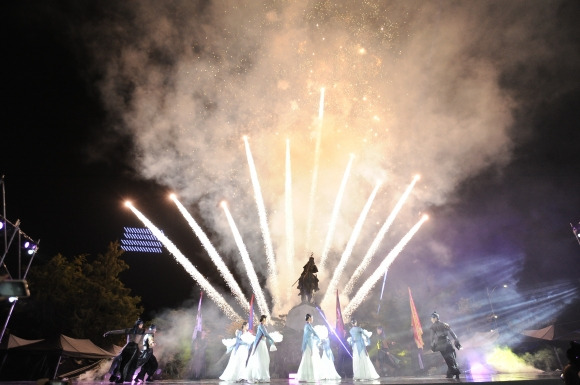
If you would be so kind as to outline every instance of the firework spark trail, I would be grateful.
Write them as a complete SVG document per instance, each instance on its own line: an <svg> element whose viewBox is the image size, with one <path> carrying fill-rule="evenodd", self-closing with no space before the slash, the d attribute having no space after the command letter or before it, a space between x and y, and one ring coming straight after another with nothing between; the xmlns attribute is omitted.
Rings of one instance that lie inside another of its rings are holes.
<svg viewBox="0 0 580 385"><path fill-rule="evenodd" d="M381 182L377 182L376 186L372 192L359 216L350 238L338 264L335 268L334 273L321 303L324 308L331 299L331 296L335 291L344 269L352 253L355 244L359 237L362 227L374 200L381 185Z"/></svg>
<svg viewBox="0 0 580 385"><path fill-rule="evenodd" d="M389 216L379 231L369 249L361 262L351 277L344 290L343 294L348 296L352 291L356 281L368 266L370 262L377 250L381 242L407 199L416 183L421 178L417 175L416 175L399 200Z"/></svg>
<svg viewBox="0 0 580 385"><path fill-rule="evenodd" d="M291 274L294 272L294 225L293 210L292 187L291 162L290 151L290 142L287 138L286 145L286 170L285 193L285 214L286 248L286 258L288 273ZM289 300L290 291L288 289L286 299Z"/></svg>
<svg viewBox="0 0 580 385"><path fill-rule="evenodd" d="M174 202L200 241L223 278L232 291L232 293L240 305L247 311L249 311L249 303L246 299L240 287L234 277L217 252L204 232L184 206L180 203L175 195L171 193L170 197Z"/></svg>
<svg viewBox="0 0 580 385"><path fill-rule="evenodd" d="M422 217L388 254L371 276L366 280L347 306L343 313L347 319L351 318L352 313L354 312L363 301L376 283L387 270L395 259L401 252L405 246L412 238L420 228L424 222L428 220L428 215L423 215Z"/></svg>
<svg viewBox="0 0 580 385"><path fill-rule="evenodd" d="M310 250L310 244L314 213L315 199L316 194L320 159L321 146L323 117L324 113L324 100L325 88L321 88L321 93L319 107L318 125L316 135L316 140L314 158L314 166L312 174L312 180L309 198L309 207L308 212L306 233L305 250L308 254Z"/></svg>
<svg viewBox="0 0 580 385"><path fill-rule="evenodd" d="M127 201L126 206L130 208L133 213L143 222L166 248L200 286L224 313L227 317L233 321L238 322L244 320L235 311L215 289L191 263L169 239L148 219L131 204Z"/></svg>
<svg viewBox="0 0 580 385"><path fill-rule="evenodd" d="M245 135L243 139L244 140L247 158L256 202L259 216L261 229L267 258L268 270L269 270L268 279L271 285L272 297L275 304L279 297L278 279L276 269L276 264L273 247L268 225L266 210L262 195L257 173L250 148L248 139Z"/></svg>
<svg viewBox="0 0 580 385"><path fill-rule="evenodd" d="M329 224L329 227L321 257L320 265L323 269L326 262L331 245L338 218L339 210L343 199L347 181L348 181L352 164L353 163L354 155L351 155L340 186L334 206Z"/></svg>
<svg viewBox="0 0 580 385"><path fill-rule="evenodd" d="M256 297L257 303L262 314L267 315L270 319L270 312L266 302L264 293L261 287L256 273L241 235L230 212L226 203L222 201L221 206L225 213L241 257L243 262L253 291Z"/></svg>

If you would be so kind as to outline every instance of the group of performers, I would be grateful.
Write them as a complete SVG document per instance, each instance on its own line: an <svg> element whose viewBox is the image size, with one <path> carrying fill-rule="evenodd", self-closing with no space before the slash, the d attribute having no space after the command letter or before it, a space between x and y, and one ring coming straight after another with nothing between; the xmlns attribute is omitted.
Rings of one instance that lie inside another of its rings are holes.
<svg viewBox="0 0 580 385"><path fill-rule="evenodd" d="M254 382L268 382L270 378L269 369L270 360L266 340L271 344L271 351L275 350L275 341L268 333L265 326L266 316L262 315L255 336L248 330L248 323L244 321L240 330L236 330L235 338L223 341L231 355L226 368L219 378L224 381L239 382L243 381ZM315 382L323 380L337 380L341 379L334 365L334 357L330 346L328 329L321 325L313 326L313 316L306 313L301 350L302 355L296 378L300 382ZM372 333L359 326L357 320L353 318L349 332L350 336L347 341L352 348L353 380L374 380L380 378L369 356L367 348L370 344ZM448 324L440 321L438 313L433 312L431 316L431 350L440 352L448 367L446 378L459 378L460 372L456 360L456 350L461 348L458 338ZM384 354L394 368L398 368L399 360L392 356L388 350L382 328L378 326L377 331L378 336L377 345L379 352ZM281 335L274 331L279 336L276 341L281 341Z"/></svg>
<svg viewBox="0 0 580 385"><path fill-rule="evenodd" d="M282 335L277 332L268 333L266 326L267 316L261 315L255 336L249 331L248 322L243 322L240 329L236 330L234 338L222 340L231 354L227 365L219 380L233 382L270 382L270 360L269 351L275 351L277 342L282 341ZM143 329L143 321L139 318L132 328L106 332L104 336L115 334L126 334L127 343L118 357L114 360L110 370L110 382L122 383L132 381L135 371L140 368L136 380L141 382L153 380L153 375L159 365L153 353L155 325L151 325L147 330ZM330 345L328 328L322 325L312 326L313 318L311 314L306 314L303 332L301 361L297 371L297 380L301 382L316 382L322 380L337 380L341 378L335 367L333 354ZM360 327L356 319L352 319L347 341L352 349L353 380L374 380L380 378L370 358L367 350L372 333ZM458 338L448 324L440 321L438 313L434 312L431 315L431 348L434 352L439 351L448 367L446 378L459 378L460 371L457 365L455 349L461 348ZM303 302L311 303L313 293L318 290L317 268L311 255L298 282L298 287ZM377 327L376 344L377 364L384 375L384 363L398 369L400 360L390 354L383 330L381 326Z"/></svg>
<svg viewBox="0 0 580 385"><path fill-rule="evenodd" d="M156 327L153 323L148 329L144 329L144 322L139 318L132 328L108 331L102 336L126 334L127 341L120 354L114 359L109 372L110 373L109 382L121 383L126 382L132 382L134 374L139 367L139 372L135 380L138 382L153 381L153 375L159 366L156 358L153 354L154 340L154 336L156 332Z"/></svg>
<svg viewBox="0 0 580 385"><path fill-rule="evenodd" d="M243 322L241 329L236 331L234 339L223 340L224 344L228 347L228 351L231 351L231 355L225 370L219 378L224 381L241 382L239 381L260 382L270 382L270 373L269 369L270 363L269 351L276 351L275 343L282 341L282 336L279 332L268 333L266 326L267 316L262 314L255 336L248 331L248 322ZM270 344L270 350L267 346L268 341Z"/></svg>
<svg viewBox="0 0 580 385"><path fill-rule="evenodd" d="M227 366L219 379L223 381L236 382L270 382L270 360L269 351L277 350L275 344L282 341L282 335L277 332L269 333L266 326L267 316L262 315L254 336L249 330L248 322L243 322L240 329L235 331L235 337L222 341L227 347L227 353L231 353ZM153 375L159 366L153 351L156 328L153 324L145 330L143 320L138 319L132 328L108 331L103 336L125 334L128 340L120 355L115 358L111 366L109 381L118 383L132 382L134 373L139 369L135 382L153 381ZM306 313L301 350L302 355L296 378L299 382L316 382L322 380L337 380L341 379L334 365L334 358L330 345L328 327L320 325L313 326L313 316ZM367 350L372 333L359 326L357 320L353 318L347 341L352 348L353 380L374 380L380 378L370 358ZM456 350L461 348L458 338L448 324L440 321L438 313L431 313L431 350L440 352L448 368L446 378L459 378L460 372L456 360ZM377 347L380 353L390 356L382 327L377 327ZM398 367L398 360L392 356L391 363Z"/></svg>

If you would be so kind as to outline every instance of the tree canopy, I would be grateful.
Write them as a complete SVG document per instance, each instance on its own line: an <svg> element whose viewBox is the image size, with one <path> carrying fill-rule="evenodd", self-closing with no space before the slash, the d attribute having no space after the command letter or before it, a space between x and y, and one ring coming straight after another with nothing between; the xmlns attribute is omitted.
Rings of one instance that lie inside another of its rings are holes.
<svg viewBox="0 0 580 385"><path fill-rule="evenodd" d="M46 338L60 334L65 334L74 338L87 338L101 346L112 343L123 343L123 341L105 341L102 336L105 331L132 326L143 311L140 297L131 295L131 291L119 278L119 274L130 267L121 257L124 252L118 242L111 242L105 253L93 257L89 255L81 255L70 258L58 254L44 263L36 261L35 265L31 267L28 278L31 294L30 298L18 302L8 328L16 335L23 338Z"/></svg>

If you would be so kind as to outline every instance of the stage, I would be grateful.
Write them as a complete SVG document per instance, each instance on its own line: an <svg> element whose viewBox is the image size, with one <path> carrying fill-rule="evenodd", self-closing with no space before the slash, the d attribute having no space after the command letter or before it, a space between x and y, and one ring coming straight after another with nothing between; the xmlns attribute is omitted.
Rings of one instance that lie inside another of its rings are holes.
<svg viewBox="0 0 580 385"><path fill-rule="evenodd" d="M382 377L378 380L364 381L355 381L351 378L344 378L339 381L321 381L317 383L321 385L328 384L360 385L373 384L441 384L448 385L451 383L472 382L482 385L496 383L502 383L499 385L561 385L563 382L560 377L560 372L552 372L543 374L525 373L503 374L495 374L477 377L462 374L459 380L453 379L446 379L443 375L433 376L415 376L393 377ZM200 380L157 380L151 383L147 382L143 384L184 385L189 384L196 385L209 384L216 385L239 384L250 384L246 382L241 383L225 382L218 379L204 379ZM83 381L71 380L70 382L64 381L48 381L50 385L78 384L79 385L107 385L112 384L107 381ZM258 384L284 385L289 384L289 385L300 384L296 380L286 379L272 379L267 383L262 382ZM2 383L16 385L45 385L47 381L40 381L35 382L27 381L0 382ZM135 385L139 383L132 383Z"/></svg>

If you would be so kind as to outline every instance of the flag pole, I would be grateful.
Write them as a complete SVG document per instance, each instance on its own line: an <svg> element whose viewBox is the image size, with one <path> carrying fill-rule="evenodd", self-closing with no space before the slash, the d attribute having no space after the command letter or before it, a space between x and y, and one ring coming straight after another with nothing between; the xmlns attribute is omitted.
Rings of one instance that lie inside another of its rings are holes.
<svg viewBox="0 0 580 385"><path fill-rule="evenodd" d="M411 318L411 324L413 329L414 339L418 349L418 354L419 369L424 370L424 366L422 358L422 354L424 343L422 337L423 332L420 321L412 296L410 287L408 287L409 296L410 300Z"/></svg>

